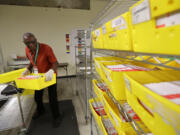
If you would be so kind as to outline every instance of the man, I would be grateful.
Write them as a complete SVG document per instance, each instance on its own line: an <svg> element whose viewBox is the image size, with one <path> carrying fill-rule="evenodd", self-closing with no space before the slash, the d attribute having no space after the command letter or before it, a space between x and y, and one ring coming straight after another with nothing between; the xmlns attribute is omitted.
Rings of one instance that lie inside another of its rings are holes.
<svg viewBox="0 0 180 135"><path fill-rule="evenodd" d="M32 33L25 33L23 36L23 41L26 46L25 51L30 63L22 75L27 75L31 72L38 73L45 73L46 82L52 80L54 72L57 74L56 70L57 68L57 60L55 56L51 47L45 44L39 43L36 38ZM57 84L55 84L48 87L49 102L50 104L51 110L53 117L53 127L58 127L62 119L62 116L59 111L57 97ZM37 107L35 114L33 115L33 119L37 119L38 118L45 113L45 110L43 104L43 91L45 90L38 90L40 91L35 91L35 96L34 96Z"/></svg>

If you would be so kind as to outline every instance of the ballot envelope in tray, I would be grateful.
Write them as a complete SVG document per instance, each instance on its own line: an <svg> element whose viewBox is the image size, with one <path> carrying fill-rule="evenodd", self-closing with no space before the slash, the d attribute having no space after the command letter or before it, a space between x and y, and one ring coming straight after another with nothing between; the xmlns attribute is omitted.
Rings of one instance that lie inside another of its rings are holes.
<svg viewBox="0 0 180 135"><path fill-rule="evenodd" d="M20 77L16 79L15 80L17 87L18 88L20 88L32 90L40 90L50 86L51 85L55 84L56 82L56 74L53 74L53 79L50 81L45 81L45 74L41 74L43 73L39 74L32 74L25 76Z"/></svg>

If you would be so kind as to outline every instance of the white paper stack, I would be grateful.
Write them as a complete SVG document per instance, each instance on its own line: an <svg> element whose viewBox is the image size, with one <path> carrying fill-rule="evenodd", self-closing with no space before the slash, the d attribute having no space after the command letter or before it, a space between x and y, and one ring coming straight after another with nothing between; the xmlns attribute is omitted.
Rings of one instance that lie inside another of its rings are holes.
<svg viewBox="0 0 180 135"><path fill-rule="evenodd" d="M116 130L110 120L111 119L107 119L103 120L103 123L105 127L107 132L108 132L108 135L118 135L117 131Z"/></svg>
<svg viewBox="0 0 180 135"><path fill-rule="evenodd" d="M180 105L180 81L172 81L170 82L166 82L154 83L144 84L144 86L148 88L154 92L166 98L179 105Z"/></svg>
<svg viewBox="0 0 180 135"><path fill-rule="evenodd" d="M146 71L150 69L148 69L143 67L132 65L125 64L122 64L118 65L110 65L106 66L107 68L113 71L120 71L118 72L125 71Z"/></svg>
<svg viewBox="0 0 180 135"><path fill-rule="evenodd" d="M126 112L127 113L128 113L133 120L141 121L140 120L140 118L138 116L131 107L128 103L124 103L122 106L123 108Z"/></svg>
<svg viewBox="0 0 180 135"><path fill-rule="evenodd" d="M37 79L43 76L40 75L28 75L23 77L17 78L20 79Z"/></svg>

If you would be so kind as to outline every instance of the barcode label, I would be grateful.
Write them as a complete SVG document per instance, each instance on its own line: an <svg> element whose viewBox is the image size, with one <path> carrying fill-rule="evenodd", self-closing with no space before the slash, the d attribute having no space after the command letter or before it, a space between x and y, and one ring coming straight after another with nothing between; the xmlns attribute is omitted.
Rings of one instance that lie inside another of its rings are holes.
<svg viewBox="0 0 180 135"><path fill-rule="evenodd" d="M136 5L133 9L132 7L132 23L135 24L141 23L147 21L151 19L151 15L150 10L149 0L144 0L142 3L137 6Z"/></svg>

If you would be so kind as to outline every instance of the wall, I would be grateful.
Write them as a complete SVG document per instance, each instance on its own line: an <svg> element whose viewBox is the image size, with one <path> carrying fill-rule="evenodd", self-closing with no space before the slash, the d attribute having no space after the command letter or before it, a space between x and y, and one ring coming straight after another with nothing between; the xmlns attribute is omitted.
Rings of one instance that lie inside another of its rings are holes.
<svg viewBox="0 0 180 135"><path fill-rule="evenodd" d="M72 58L71 54L66 54L65 41L65 34L70 33L72 29L76 28L80 28L89 27L89 23L96 15L106 4L106 1L92 0L91 3L91 10L66 9L48 8L36 7L10 6L0 5L0 44L1 44L5 61L9 60L9 55L13 53L20 55L25 55L24 50L25 46L22 42L22 35L26 32L30 32L34 33L39 41L51 45L59 62L66 62L70 63L69 70L70 74L74 74L75 72L74 64L72 62ZM63 74L62 72L59 74Z"/></svg>

